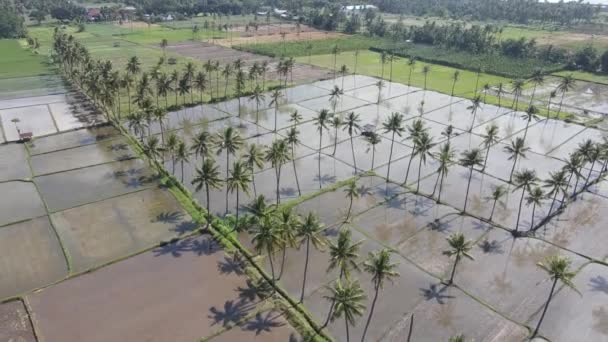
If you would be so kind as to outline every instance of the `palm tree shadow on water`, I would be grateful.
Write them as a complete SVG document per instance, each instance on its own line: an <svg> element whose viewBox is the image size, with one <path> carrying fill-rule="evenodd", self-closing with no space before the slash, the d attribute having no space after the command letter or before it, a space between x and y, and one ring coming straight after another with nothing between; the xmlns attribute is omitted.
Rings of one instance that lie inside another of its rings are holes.
<svg viewBox="0 0 608 342"><path fill-rule="evenodd" d="M422 295L426 301L435 301L441 305L445 305L447 300L454 298L454 296L444 293L449 287L449 286L442 284L430 284L428 288L421 288Z"/></svg>
<svg viewBox="0 0 608 342"><path fill-rule="evenodd" d="M221 250L221 248L219 244L213 240L207 237L199 238L201 237L193 237L182 240L165 243L153 250L154 257L158 257L166 255L170 255L174 257L180 257L187 253L192 253L198 256L207 256L212 255Z"/></svg>

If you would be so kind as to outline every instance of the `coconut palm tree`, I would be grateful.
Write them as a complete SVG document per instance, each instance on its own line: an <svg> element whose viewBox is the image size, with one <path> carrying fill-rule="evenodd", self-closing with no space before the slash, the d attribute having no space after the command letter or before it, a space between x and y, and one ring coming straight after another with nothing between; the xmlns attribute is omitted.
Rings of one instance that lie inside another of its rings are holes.
<svg viewBox="0 0 608 342"><path fill-rule="evenodd" d="M532 189L531 190L526 198L526 202L527 206L532 205L532 209L531 226L530 231L531 231L535 228L534 222L536 207L542 205L542 202L545 197L545 193L543 191L540 187L536 187Z"/></svg>
<svg viewBox="0 0 608 342"><path fill-rule="evenodd" d="M564 99L566 93L573 89L575 86L575 80L572 74L571 74L564 76L557 87L557 91L561 93L561 97L559 107L558 114L557 112L556 118L559 118L559 116L561 112Z"/></svg>
<svg viewBox="0 0 608 342"><path fill-rule="evenodd" d="M427 90L427 83L428 75L431 70L430 66L427 64L426 63L423 67L422 72L424 76L424 90Z"/></svg>
<svg viewBox="0 0 608 342"><path fill-rule="evenodd" d="M224 98L228 97L227 96L228 82L229 79L234 73L233 65L231 63L227 63L222 70L221 73L224 78L225 87L224 88Z"/></svg>
<svg viewBox="0 0 608 342"><path fill-rule="evenodd" d="M343 90L337 86L334 86L329 95L330 95L329 101L332 106L333 112L333 114L336 114L336 110L337 104L340 99L344 94Z"/></svg>
<svg viewBox="0 0 608 342"><path fill-rule="evenodd" d="M478 148L474 148L463 152L461 157L460 162L463 166L469 168L469 174L467 188L465 196L465 201L463 209L463 212L467 212L466 211L468 200L468 198L473 171L476 166L481 166L484 159L483 153Z"/></svg>
<svg viewBox="0 0 608 342"><path fill-rule="evenodd" d="M473 246L473 241L467 241L464 235L460 232L449 235L447 239L450 249L443 253L450 257L454 256L455 259L449 279L447 283L448 285L452 285L457 266L460 260L464 257L470 260L475 260L469 253Z"/></svg>
<svg viewBox="0 0 608 342"><path fill-rule="evenodd" d="M353 243L352 238L352 231L346 227L343 227L338 234L338 238L333 242L329 242L329 252L330 256L329 265L327 271L328 273L335 269L339 269L339 279L350 278L351 270L359 271L359 266L358 261L360 248L363 242L363 240Z"/></svg>
<svg viewBox="0 0 608 342"><path fill-rule="evenodd" d="M452 142L451 141L451 138L457 135L454 131L454 126L450 124L451 125L446 126L446 128L441 132L441 136L447 137L446 138L448 143Z"/></svg>
<svg viewBox="0 0 608 342"><path fill-rule="evenodd" d="M189 150L185 142L183 141L179 141L176 151L175 156L175 160L180 163L181 173L181 181L183 184L184 178L184 163L189 162L189 157L188 150Z"/></svg>
<svg viewBox="0 0 608 342"><path fill-rule="evenodd" d="M140 138L140 143L143 144L144 138L145 133L148 126L142 112L134 112L127 116L128 127L134 134Z"/></svg>
<svg viewBox="0 0 608 342"><path fill-rule="evenodd" d="M465 336L461 334L461 335L452 336L450 337L448 342L465 342Z"/></svg>
<svg viewBox="0 0 608 342"><path fill-rule="evenodd" d="M507 191L504 186L500 185L495 187L491 195L491 199L493 202L491 213L488 221L492 221L497 203L507 194Z"/></svg>
<svg viewBox="0 0 608 342"><path fill-rule="evenodd" d="M264 100L265 102L265 96L262 89L259 85L256 85L251 96L250 95L249 99L255 101L256 105L256 123L258 123L259 119L259 106Z"/></svg>
<svg viewBox="0 0 608 342"><path fill-rule="evenodd" d="M380 55L379 61L381 65L381 78L383 81L384 77L385 65L387 64L388 60L388 54L386 51L382 51Z"/></svg>
<svg viewBox="0 0 608 342"><path fill-rule="evenodd" d="M479 83L481 76L482 71L481 67L477 67L479 68L476 68L476 79L474 95L476 96L478 95Z"/></svg>
<svg viewBox="0 0 608 342"><path fill-rule="evenodd" d="M588 139L588 140L583 143L583 148L580 152L586 162L591 164L589 171L584 184L583 188L587 187L591 178L591 176L596 164L600 157L600 149L597 144Z"/></svg>
<svg viewBox="0 0 608 342"><path fill-rule="evenodd" d="M244 142L242 138L237 130L230 126L223 131L222 132L218 132L215 139L216 143L216 154L219 155L223 152L227 153L226 154L226 180L229 176L230 155L234 156L239 149L243 146ZM228 206L228 193L226 193L226 199L225 203L226 205L225 209L227 214Z"/></svg>
<svg viewBox="0 0 608 342"><path fill-rule="evenodd" d="M439 164L437 171L438 176L434 186L432 195L433 197L438 186L439 193L438 191L437 203L441 203L441 195L443 186L443 182L449 171L449 167L453 162L455 152L451 148L450 142L448 142L441 146L439 153L434 158L438 160Z"/></svg>
<svg viewBox="0 0 608 342"><path fill-rule="evenodd" d="M395 140L395 134L400 138L405 130L403 126L404 119L403 115L397 112L393 112L386 120L383 124L383 129L385 133L391 133L391 146L389 156L388 166L387 173L387 182L389 179L390 173L390 169L392 158L393 148Z"/></svg>
<svg viewBox="0 0 608 342"><path fill-rule="evenodd" d="M340 52L340 50L337 44L336 43L332 49L333 61L334 79L336 78L337 66L337 56Z"/></svg>
<svg viewBox="0 0 608 342"><path fill-rule="evenodd" d="M360 115L353 112L347 114L344 124L343 130L347 131L350 139L352 154L354 165L355 171L357 168L356 161L355 152L354 148L353 135L359 134L360 130L360 121L361 123Z"/></svg>
<svg viewBox="0 0 608 342"><path fill-rule="evenodd" d="M194 137L191 149L194 153L196 159L199 155L202 159L201 164L204 164L205 160L210 154L211 150L213 146L212 137L208 131L202 130L197 133Z"/></svg>
<svg viewBox="0 0 608 342"><path fill-rule="evenodd" d="M491 124L490 126L486 126L486 131L483 137L483 143L482 141L483 146L486 150L485 157L483 165L482 172L485 171L490 150L491 147L499 141L499 127L495 124Z"/></svg>
<svg viewBox="0 0 608 342"><path fill-rule="evenodd" d="M207 89L208 85L208 81L207 76L203 71L199 71L196 75L194 79L194 87L199 91L200 95L200 100L201 104L203 103L203 99L204 93Z"/></svg>
<svg viewBox="0 0 608 342"><path fill-rule="evenodd" d="M480 96L476 96L472 101L471 99L471 105L466 108L471 111L472 117L471 126L470 124L469 132L471 132L474 127L476 118L477 111L481 108L481 100Z"/></svg>
<svg viewBox="0 0 608 342"><path fill-rule="evenodd" d="M290 114L290 118L289 121L293 126L297 126L303 120L303 116L296 110Z"/></svg>
<svg viewBox="0 0 608 342"><path fill-rule="evenodd" d="M354 199L358 199L360 196L359 190L357 187L356 180L349 183L344 190L346 196L349 200L349 205L346 217L345 218L344 222L348 222L349 219L351 214L352 208L353 203Z"/></svg>
<svg viewBox="0 0 608 342"><path fill-rule="evenodd" d="M549 189L548 196L552 198L550 209L547 216L550 216L553 211L554 205L556 200L559 193L565 194L567 185L568 185L567 180L566 171L562 169L558 171L549 173L549 178L543 180L543 187Z"/></svg>
<svg viewBox="0 0 608 342"><path fill-rule="evenodd" d="M512 84L512 91L514 95L513 101L511 107L512 109L517 110L519 102L519 99L522 94L525 83L525 81L520 79L516 79L511 82Z"/></svg>
<svg viewBox="0 0 608 342"><path fill-rule="evenodd" d="M523 119L526 120L526 128L525 128L523 140L525 141L531 121L534 119L538 120L538 117L535 115L538 113L538 109L535 106L531 105L522 116Z"/></svg>
<svg viewBox="0 0 608 342"><path fill-rule="evenodd" d="M533 91L531 97L529 106L532 106L538 85L539 86L545 83L545 78L543 70L539 68L538 68L533 71L533 72L531 77L529 81L533 84Z"/></svg>
<svg viewBox="0 0 608 342"><path fill-rule="evenodd" d="M408 83L408 89L411 85L411 81L412 73L414 69L416 64L416 60L415 57L410 57L408 60L407 64L409 68Z"/></svg>
<svg viewBox="0 0 608 342"><path fill-rule="evenodd" d="M532 191L532 186L536 185L538 179L534 170L525 169L515 173L513 181L515 186L512 192L519 190L521 190L521 196L519 204L518 211L517 219L515 228L512 233L516 236L519 230L519 226L521 211L522 206L525 194Z"/></svg>
<svg viewBox="0 0 608 342"><path fill-rule="evenodd" d="M149 136L147 139L146 143L144 146L144 151L147 157L154 161L158 161L158 159L162 159L162 147L159 140L157 136Z"/></svg>
<svg viewBox="0 0 608 342"><path fill-rule="evenodd" d="M141 64L137 56L133 56L131 57L130 57L127 63L126 69L128 73L132 76L134 76L140 73L141 71Z"/></svg>
<svg viewBox="0 0 608 342"><path fill-rule="evenodd" d="M455 88L456 84L460 78L460 71L457 70L453 73L452 78L452 83L451 94L452 98L454 96Z"/></svg>
<svg viewBox="0 0 608 342"><path fill-rule="evenodd" d="M254 197L257 197L257 193L255 179L255 168L262 169L264 166L264 153L260 147L254 143L248 146L247 150L242 157L251 175L253 188L254 192Z"/></svg>
<svg viewBox="0 0 608 342"><path fill-rule="evenodd" d="M365 141L369 144L369 147L368 152L370 148L372 151L372 157L371 170L375 169L374 168L375 163L375 159L376 145L380 144L382 141L380 135L375 132L367 132L364 136Z"/></svg>
<svg viewBox="0 0 608 342"><path fill-rule="evenodd" d="M358 60L360 52L358 49L354 51L354 59L355 57L354 64L354 74L357 74Z"/></svg>
<svg viewBox="0 0 608 342"><path fill-rule="evenodd" d="M206 205L207 215L210 217L206 220L208 225L210 222L211 211L210 210L210 189L220 189L222 186L222 180L220 177L220 172L218 167L213 159L208 159L203 163L202 168L196 168L194 177L190 184L195 185L195 192L199 192L204 186L206 194Z"/></svg>
<svg viewBox="0 0 608 342"><path fill-rule="evenodd" d="M332 156L334 156L336 152L337 148L338 136L339 136L338 131L344 124L344 123L341 116L339 115L332 115L330 120L329 121L329 127L330 125L333 130L334 128L334 148L332 154Z"/></svg>
<svg viewBox="0 0 608 342"><path fill-rule="evenodd" d="M342 78L342 81L341 88L344 89L344 85L345 77L349 72L348 67L346 65L342 65L339 71Z"/></svg>
<svg viewBox="0 0 608 342"><path fill-rule="evenodd" d="M513 160L513 165L510 174L509 179L509 183L513 182L512 181L514 172L519 158L527 158L526 153L531 149L525 146L524 140L520 137L515 138L517 139L511 141L511 144L504 147L504 151L509 155L508 160Z"/></svg>
<svg viewBox="0 0 608 342"><path fill-rule="evenodd" d="M405 186L408 179L412 161L415 156L417 145L418 139L423 133L427 132L427 128L425 127L424 122L420 119L415 119L412 124L406 127L408 131L409 135L406 140L410 140L412 143L412 150L408 164L405 179L403 183Z"/></svg>
<svg viewBox="0 0 608 342"><path fill-rule="evenodd" d="M576 183L577 184L580 177L582 177L581 170L583 166L584 162L583 157L578 153L571 153L568 160L567 160L565 165L563 166L563 170L569 174L568 179L564 193L561 202L564 202L573 177L576 177L577 181ZM572 191L573 195L576 193L576 184L574 190Z"/></svg>
<svg viewBox="0 0 608 342"><path fill-rule="evenodd" d="M163 123L166 118L168 114L168 113L165 109L159 108L158 107L154 109L153 113L153 117L158 121L161 134L161 141L163 145L165 141L164 136L164 127Z"/></svg>
<svg viewBox="0 0 608 342"><path fill-rule="evenodd" d="M257 253L261 255L262 251L267 253L268 258L271 269L272 284L275 285L276 279L273 258L274 252L283 247L283 242L281 238L280 226L277 223L274 215L269 215L267 216L263 216L258 223L254 226L252 242Z"/></svg>
<svg viewBox="0 0 608 342"><path fill-rule="evenodd" d="M392 82L393 78L393 63L399 60L399 57L395 55L393 54L395 53L390 53L387 57L387 61L390 63L389 68L389 81Z"/></svg>
<svg viewBox="0 0 608 342"><path fill-rule="evenodd" d="M175 94L175 105L178 105L179 85L180 80L181 78L178 70L175 69L171 74L170 79L173 84L173 86L172 88Z"/></svg>
<svg viewBox="0 0 608 342"><path fill-rule="evenodd" d="M329 111L326 109L322 109L319 113L314 119L314 123L317 127L317 129L319 132L319 153L321 153L322 144L322 140L323 130L329 129L327 125L330 118Z"/></svg>
<svg viewBox="0 0 608 342"><path fill-rule="evenodd" d="M370 310L362 336L361 341L364 342L366 334L372 319L379 292L383 288L386 281L393 281L393 278L396 278L400 276L399 272L397 271L398 263L393 263L390 259L391 251L385 247L384 249L370 254L367 261L365 261L363 267L366 272L372 275L372 280L374 288L374 297L371 305Z"/></svg>
<svg viewBox="0 0 608 342"><path fill-rule="evenodd" d="M132 103L131 94L131 89L133 88L134 84L134 79L133 75L129 72L126 72L120 81L121 85L121 87L126 89L127 90L128 102L128 114L131 114L131 101Z"/></svg>
<svg viewBox="0 0 608 342"><path fill-rule="evenodd" d="M505 92L505 86L503 82L500 82L497 87L497 91L496 91L498 99L498 107L501 107L501 104L502 96Z"/></svg>
<svg viewBox="0 0 608 342"><path fill-rule="evenodd" d="M299 136L299 132L295 126L290 128L285 139L287 144L289 144L291 150L291 154L290 158L292 162L295 178L299 196L301 196L301 191L297 171L296 162L295 147L300 144Z"/></svg>
<svg viewBox="0 0 608 342"><path fill-rule="evenodd" d="M239 211L240 197L239 199L240 192L244 192L247 196L249 193L249 185L251 182L251 175L247 166L243 161L238 160L233 163L233 166L230 172L230 176L226 180L226 186L227 192L231 193L236 192L235 222L235 226L234 230L239 230Z"/></svg>
<svg viewBox="0 0 608 342"><path fill-rule="evenodd" d="M168 153L171 157L172 163L172 173L174 176L175 168L175 154L179 143L179 139L176 134L175 132L170 132L168 136L166 141L164 145L164 151Z"/></svg>
<svg viewBox="0 0 608 342"><path fill-rule="evenodd" d="M547 273L552 281L552 284L549 296L544 306L542 313L535 329L531 337L532 338L536 337L541 326L557 285L558 281L560 281L569 288L580 294L572 280L575 277L576 273L570 269L571 261L569 258L557 255L549 257L543 262L540 262L536 265Z"/></svg>
<svg viewBox="0 0 608 342"><path fill-rule="evenodd" d="M413 155L419 157L419 163L417 183L416 192L418 193L419 191L421 175L421 169L423 164L426 165L427 156L429 157L433 157L431 150L435 145L431 136L426 132L422 132L421 134L415 137L415 145L416 147Z"/></svg>
<svg viewBox="0 0 608 342"><path fill-rule="evenodd" d="M378 89L377 105L378 104L380 104L382 96L382 90L385 86L385 84L383 80L380 80L375 84Z"/></svg>
<svg viewBox="0 0 608 342"><path fill-rule="evenodd" d="M558 91L554 90L550 92L548 100L547 111L547 118L551 118L551 107L553 99L555 99L557 96L557 92ZM556 119L558 119L557 117Z"/></svg>
<svg viewBox="0 0 608 342"><path fill-rule="evenodd" d="M483 86L483 91L484 95L483 102L486 103L487 95L488 93L491 89L491 85L489 83L485 83Z"/></svg>
<svg viewBox="0 0 608 342"><path fill-rule="evenodd" d="M296 248L299 246L297 238L297 234L300 229L301 221L301 217L295 213L292 207L288 207L281 210L278 214L278 221L280 234L282 243L281 250L282 254L280 270L277 280L281 279L284 269L287 248Z"/></svg>
<svg viewBox="0 0 608 342"><path fill-rule="evenodd" d="M274 107L274 132L278 131L277 130L277 124L278 110L280 103L280 102L283 97L283 96L280 89L275 89L271 94L271 102L268 104L272 107Z"/></svg>
<svg viewBox="0 0 608 342"><path fill-rule="evenodd" d="M350 342L350 337L349 326L355 324L357 317L362 316L366 306L362 303L366 298L364 291L357 281L345 280L346 281L337 280L331 287L327 287L331 294L324 297L332 303L333 310L330 311L330 321L332 322L343 317L344 317L346 333L346 341Z"/></svg>
<svg viewBox="0 0 608 342"><path fill-rule="evenodd" d="M300 241L306 245L306 251L305 262L300 303L303 303L304 299L308 266L310 251L310 245L312 244L315 249L320 250L326 243L322 233L324 227L319 221L318 217L314 213L310 212L299 227L300 228L297 234L300 239Z"/></svg>
<svg viewBox="0 0 608 342"><path fill-rule="evenodd" d="M275 169L276 181L276 201L277 207L280 202L280 179L281 175L282 165L290 160L291 158L287 144L287 142L283 139L272 141L271 146L267 147L266 151L265 160L271 164Z"/></svg>

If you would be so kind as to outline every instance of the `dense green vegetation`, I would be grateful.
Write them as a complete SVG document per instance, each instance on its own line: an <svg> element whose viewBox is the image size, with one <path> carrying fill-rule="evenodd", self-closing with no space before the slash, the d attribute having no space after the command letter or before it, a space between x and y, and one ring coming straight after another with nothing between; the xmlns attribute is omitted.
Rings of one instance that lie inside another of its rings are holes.
<svg viewBox="0 0 608 342"><path fill-rule="evenodd" d="M2 51L2 63L0 63L0 78L22 77L43 75L48 74L51 72L46 64L45 58L22 48L17 40L0 40L0 51Z"/></svg>
<svg viewBox="0 0 608 342"><path fill-rule="evenodd" d="M419 16L426 16L431 15L447 17L468 18L479 20L505 20L520 23L526 23L533 21L558 23L562 25L569 25L578 22L591 20L598 11L598 7L581 1L567 1L556 3L552 3L541 1L503 0L410 0L406 1L398 0L375 0L371 2L378 5L381 10L394 13L411 14Z"/></svg>
<svg viewBox="0 0 608 342"><path fill-rule="evenodd" d="M23 17L19 14L14 6L8 1L2 1L0 4L0 39L5 38L18 38L22 37L25 33L24 21Z"/></svg>

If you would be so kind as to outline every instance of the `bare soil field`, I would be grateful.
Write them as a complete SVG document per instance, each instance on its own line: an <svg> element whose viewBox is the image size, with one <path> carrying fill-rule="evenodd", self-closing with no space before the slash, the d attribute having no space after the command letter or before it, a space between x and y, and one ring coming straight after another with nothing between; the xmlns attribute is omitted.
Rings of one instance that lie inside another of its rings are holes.
<svg viewBox="0 0 608 342"><path fill-rule="evenodd" d="M279 78L275 70L278 63L278 60L269 57L233 49L226 47L204 43L188 42L173 44L167 47L167 50L187 57L195 58L204 62L208 60L218 60L222 63L233 62L238 59L244 60L244 67L247 68L252 64L256 62L260 63L265 61L269 61L269 68L270 72L267 75L267 80L278 80ZM298 84L307 83L328 78L333 74L330 70L314 66L301 64L296 64L293 70L293 81L290 75L290 82ZM277 35L278 39L281 38Z"/></svg>
<svg viewBox="0 0 608 342"><path fill-rule="evenodd" d="M115 22L114 25L118 27L125 28L125 27L130 28L138 29L143 28L149 28L147 27L157 28L161 26L157 24L149 24L145 22L139 21L132 21L130 22L123 22L122 26L119 22Z"/></svg>
<svg viewBox="0 0 608 342"><path fill-rule="evenodd" d="M302 32L298 34L296 31L286 30L269 33L260 29L257 35L254 33L246 33L238 37L228 38L215 40L216 43L223 46L229 46L262 43L271 43L283 41L283 38L279 32L286 32L285 37L285 41L298 41L331 39L340 37L345 35L340 33L332 32L316 31Z"/></svg>

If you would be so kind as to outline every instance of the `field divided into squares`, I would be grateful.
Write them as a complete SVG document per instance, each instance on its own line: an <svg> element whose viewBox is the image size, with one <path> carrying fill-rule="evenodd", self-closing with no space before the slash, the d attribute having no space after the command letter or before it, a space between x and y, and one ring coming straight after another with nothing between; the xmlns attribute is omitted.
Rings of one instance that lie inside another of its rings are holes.
<svg viewBox="0 0 608 342"><path fill-rule="evenodd" d="M20 140L20 134L30 134L35 137L47 135L93 125L104 121L103 116L95 110L91 104L85 97L66 88L59 76L32 76L31 77L0 79L0 142Z"/></svg>
<svg viewBox="0 0 608 342"><path fill-rule="evenodd" d="M525 114L490 105L482 105L473 115L470 101L387 81L379 90L376 79L362 76L349 76L285 89L276 108L269 93L258 102L248 98L186 109L169 114L164 135L175 133L191 145L196 135L204 131L217 138L230 127L244 139L244 145L232 155L222 149L214 150L208 158L214 158L222 178L229 177L233 162L244 156L252 143L265 148L277 140L286 138L293 127L298 130L300 143L294 146L293 159L283 164L277 183L277 169L267 162L261 168L255 167L249 193L241 193L238 204L235 192L223 188L210 190L210 209L215 214L248 213L255 196L263 195L268 202L295 203L298 213L317 213L325 226L322 236L334 243L342 229L350 230L354 241L361 241L358 263L361 267L369 252L389 247L401 276L385 286L376 302L373 320L366 337L373 340L401 340L410 333L418 340L444 340L461 333L471 339L515 341L524 340L534 327L549 290L547 275L536 264L555 254L570 257L573 268L581 270L575 279L583 298L566 288L560 288L555 299L559 306L573 305L581 318L578 324L561 324L569 315L568 310L552 311L541 334L560 342L580 329L592 340L602 340L608 335L603 326L608 308L608 295L605 289L606 267L597 263L608 257L597 237L604 235L601 212L608 194L604 180L591 186L532 236L514 239L510 230L528 231L545 218L551 208L551 200L543 200L535 206L522 201L521 188L509 183L512 172L534 169L540 183L564 166L572 152L588 139L599 141L606 135L604 131L550 119L527 118ZM320 325L325 321L331 304L326 300L327 288L340 276L336 270L328 271L329 255L326 247L322 250L311 247L303 303ZM301 296L306 249L304 244L297 248L287 250L280 284L295 299ZM197 191L192 183L196 168L202 167L202 157L192 153L183 166L165 155L165 166L190 189L203 208L207 205L205 190ZM450 246L445 238L458 231L471 241L473 260L463 260L455 274L453 287L445 284L452 271L453 259L444 253ZM350 136L347 129L333 127L329 122L321 132L316 119L323 109L344 119L352 112L359 115L359 128ZM419 121L432 138L429 153L421 160L408 131ZM367 295L367 311L350 331L351 338L362 334L374 291L369 274L355 272ZM470 168L459 165L461 153L474 147L488 153L487 163ZM448 173L440 178L437 154L448 141L455 151ZM403 115L405 131L394 138L382 126L394 111ZM525 139L526 152L515 160L507 150L517 138ZM329 322L328 331L338 340L346 340L343 321ZM348 186L339 183L355 179L359 195L351 204L346 194ZM488 146L483 144L487 128L495 125L498 130L495 141ZM242 243L253 251L252 232L245 230L239 234ZM376 132L382 140L373 149L365 136ZM499 186L507 194L494 204L491 193ZM340 96L330 96L335 85L344 91ZM597 164L592 171L586 165L586 173L599 174L601 168ZM260 262L271 273L269 260L265 255ZM160 126L152 125L152 133L160 135ZM276 268L283 256L279 253L274 258ZM291 119L297 110L299 118L297 124ZM560 195L555 206L562 205Z"/></svg>
<svg viewBox="0 0 608 342"><path fill-rule="evenodd" d="M86 336L89 341L117 340L190 341L204 338L221 340L252 339L299 340L299 335L273 303L257 293L255 285L210 236L191 235L197 226L169 191L160 185L158 177L134 152L120 132L111 126L99 126L36 138L26 144L5 144L0 146L0 243L4 252L0 270L3 275L0 284L0 340L5 341L77 341Z"/></svg>

